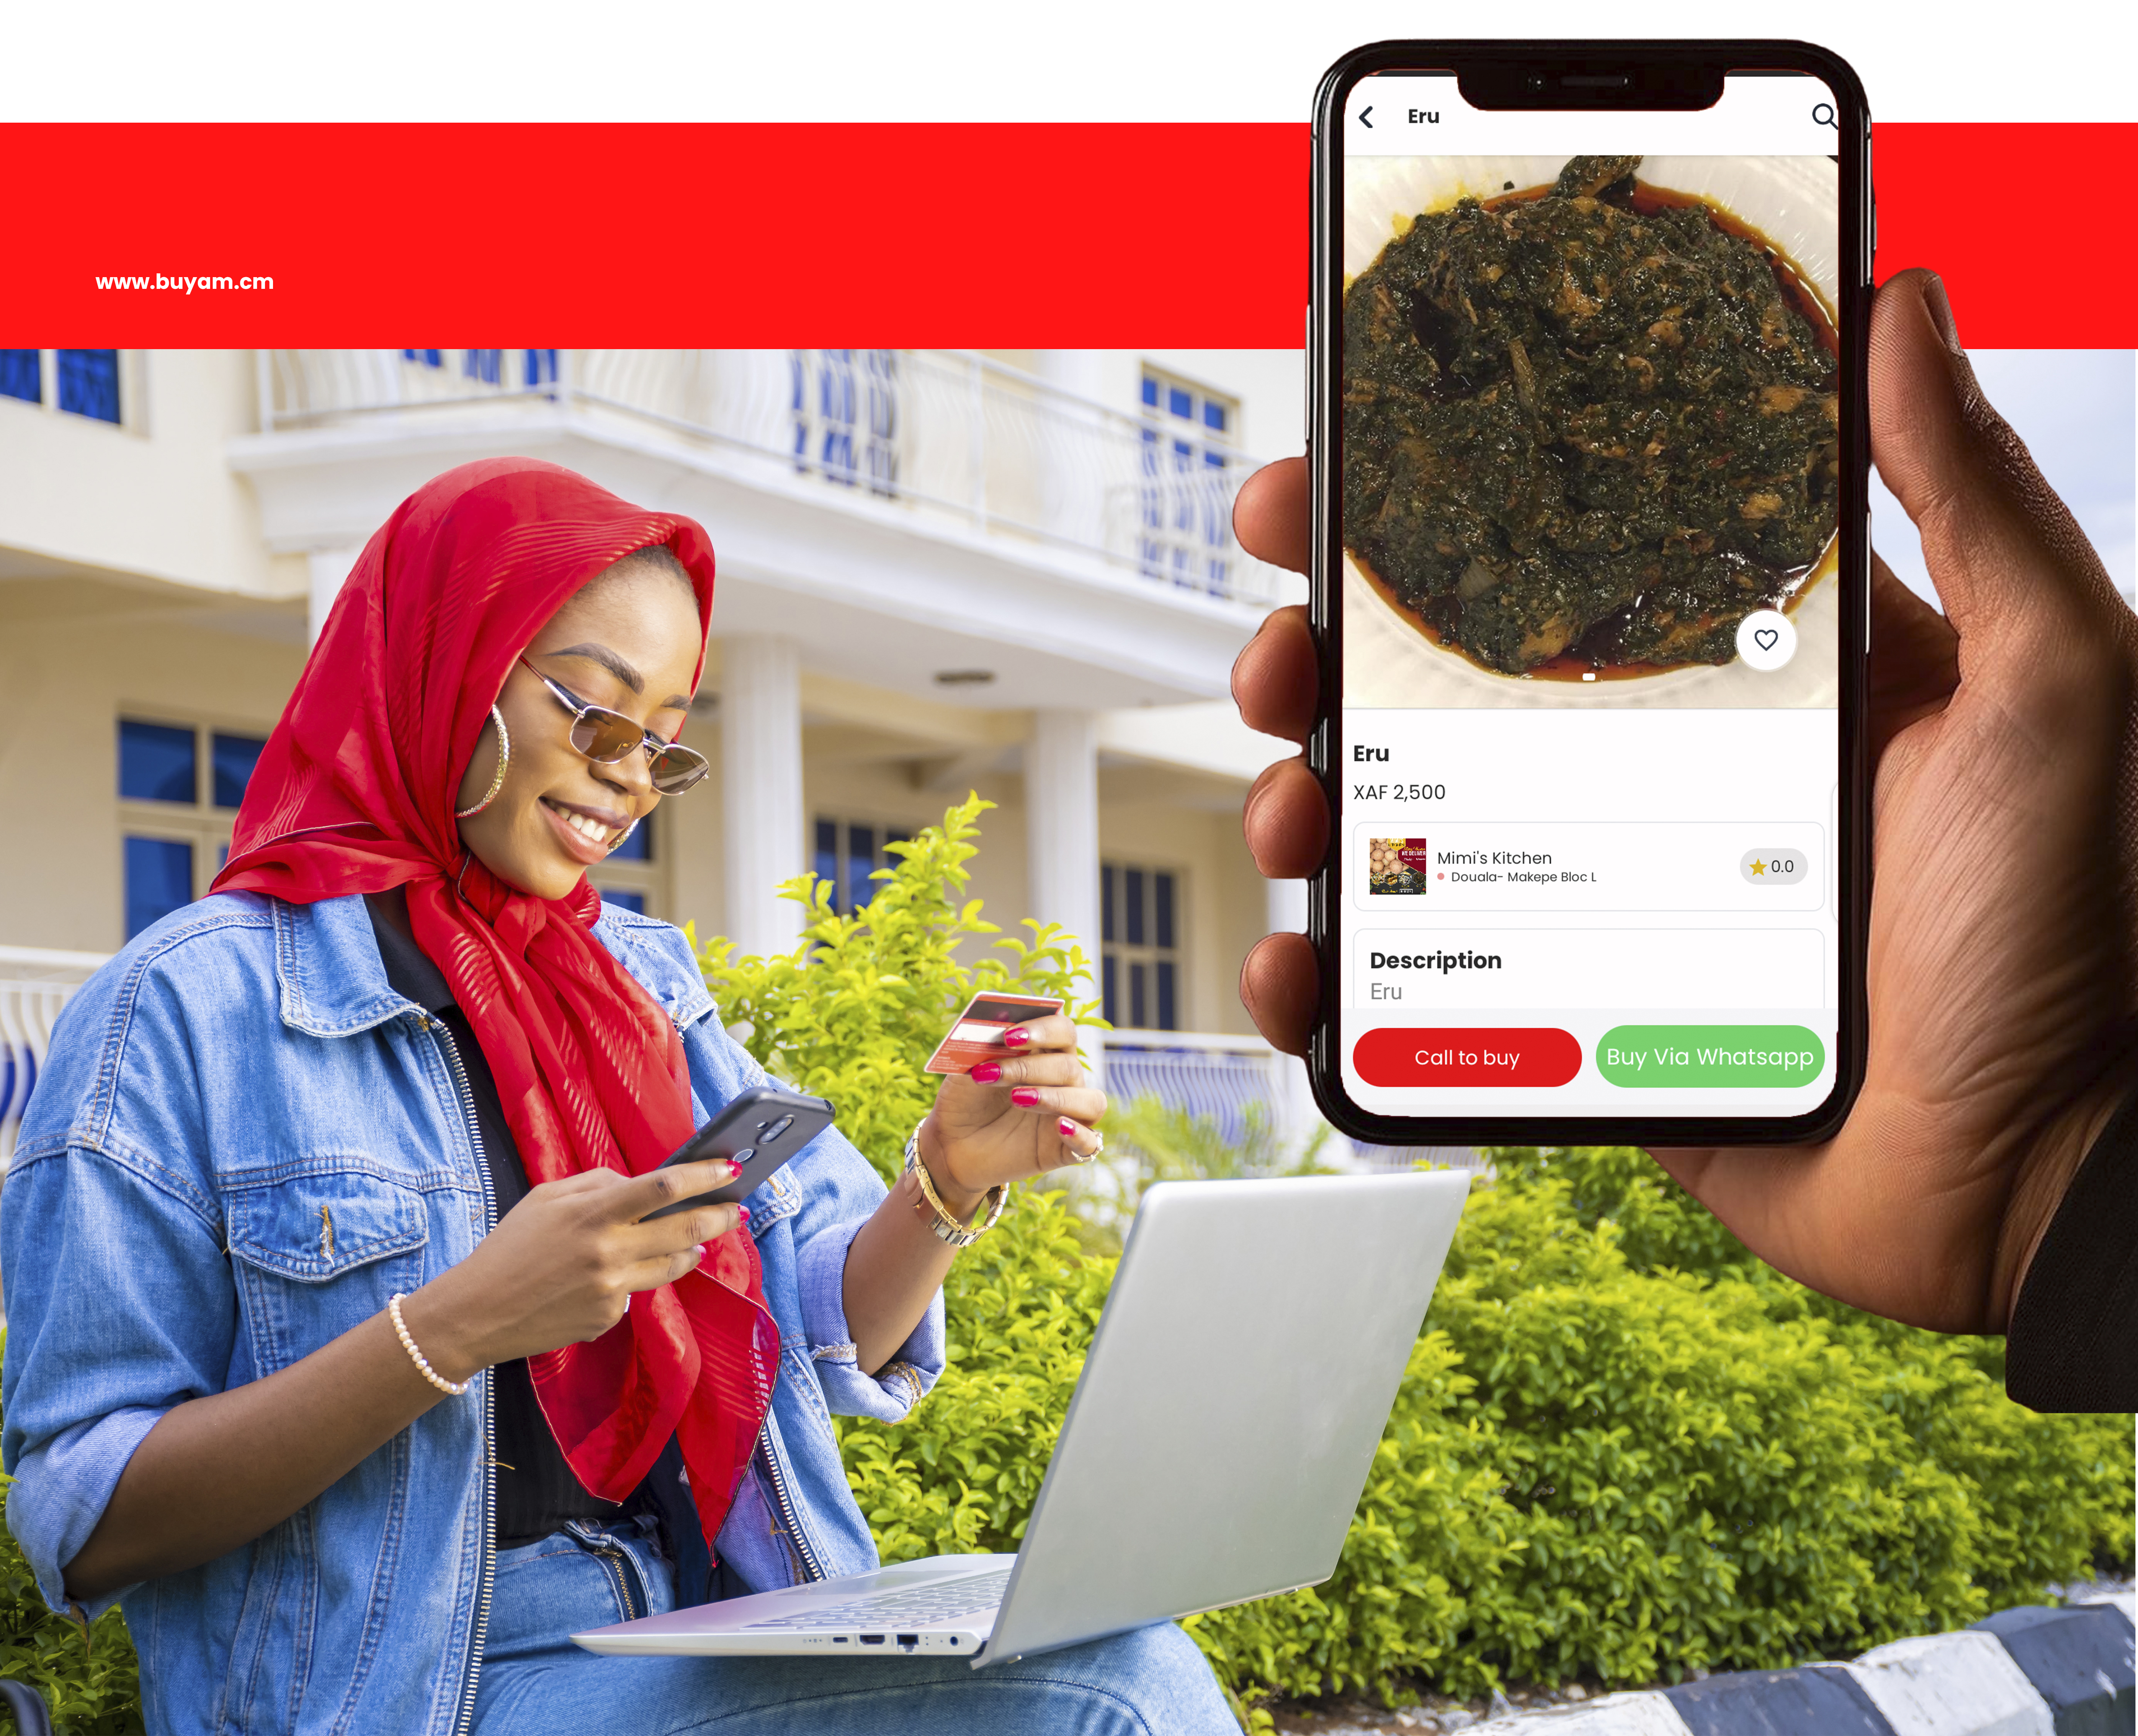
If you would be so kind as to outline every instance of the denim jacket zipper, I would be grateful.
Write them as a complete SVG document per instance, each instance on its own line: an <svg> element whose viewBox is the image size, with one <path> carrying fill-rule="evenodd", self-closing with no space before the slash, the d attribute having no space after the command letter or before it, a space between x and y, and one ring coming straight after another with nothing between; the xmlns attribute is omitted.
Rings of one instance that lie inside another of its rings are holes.
<svg viewBox="0 0 2138 1736"><path fill-rule="evenodd" d="M781 1519L792 1548L808 1581L820 1581L826 1577L813 1548L802 1531L771 1441L769 1414L761 1430L757 1448L766 1467Z"/></svg>
<svg viewBox="0 0 2138 1736"><path fill-rule="evenodd" d="M493 1405L493 1372L485 1370L481 1399L483 1417L482 1563L475 1619L459 1716L455 1724L456 1736L465 1736L471 1729L495 1575L496 1461ZM427 1013L423 1020L448 1059L471 1145L483 1200L485 1235L495 1227L495 1202L471 1087L449 1028Z"/></svg>
<svg viewBox="0 0 2138 1736"><path fill-rule="evenodd" d="M624 1546L588 1519L568 1519L564 1528L585 1551L600 1561L608 1576L626 1620L637 1620L650 1613L650 1596L637 1560Z"/></svg>

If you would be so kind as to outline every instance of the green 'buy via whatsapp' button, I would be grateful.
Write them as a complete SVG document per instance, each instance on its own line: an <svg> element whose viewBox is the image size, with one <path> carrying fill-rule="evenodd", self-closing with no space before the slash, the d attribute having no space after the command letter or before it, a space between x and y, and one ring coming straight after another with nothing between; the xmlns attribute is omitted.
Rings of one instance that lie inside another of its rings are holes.
<svg viewBox="0 0 2138 1736"><path fill-rule="evenodd" d="M1813 1083L1824 1066L1823 1046L1819 1036L1800 1025L1628 1025L1612 1028L1598 1041L1592 1053L1599 1071L1610 1084L1629 1088L1790 1088Z"/></svg>

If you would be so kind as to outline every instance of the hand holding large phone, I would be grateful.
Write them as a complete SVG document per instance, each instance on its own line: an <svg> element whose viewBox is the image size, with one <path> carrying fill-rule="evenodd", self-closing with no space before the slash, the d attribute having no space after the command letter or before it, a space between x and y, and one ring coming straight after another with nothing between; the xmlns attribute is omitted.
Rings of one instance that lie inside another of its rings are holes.
<svg viewBox="0 0 2138 1736"><path fill-rule="evenodd" d="M2133 1017L2134 811L2138 806L2138 626L2072 517L1976 385L1936 278L1911 271L1883 285L1872 307L1869 382L1873 451L1882 476L1916 524L1947 614L1941 618L1877 564L1872 596L1870 714L1874 816L1868 1070L1862 1094L1838 1137L1809 1148L1658 1151L1657 1159L1759 1257L1825 1294L1903 1322L1950 1331L2003 1332L2031 1255L2086 1151L2130 1082ZM1234 694L1250 726L1300 741L1314 718L1317 666L1301 610L1272 615L1235 667ZM1326 850L1330 816L1320 787L1296 758L1269 768L1248 794L1243 824L1257 865L1272 878L1311 873ZM1291 1053L1303 1049L1320 992L1314 953L1300 934L1262 940L1242 967L1241 996L1267 1037ZM1305 569L1309 495L1302 463L1268 466L1242 490L1234 522L1242 545L1263 559Z"/></svg>

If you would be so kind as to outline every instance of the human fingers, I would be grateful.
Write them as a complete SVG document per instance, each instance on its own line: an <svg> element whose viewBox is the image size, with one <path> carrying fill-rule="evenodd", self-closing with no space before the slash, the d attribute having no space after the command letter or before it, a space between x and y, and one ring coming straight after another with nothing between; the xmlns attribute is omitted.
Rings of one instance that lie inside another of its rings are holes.
<svg viewBox="0 0 2138 1736"><path fill-rule="evenodd" d="M1234 533L1242 549L1255 558L1304 574L1309 568L1311 530L1310 480L1306 459L1298 457L1276 461L1254 472L1242 485L1233 513Z"/></svg>
<svg viewBox="0 0 2138 1736"><path fill-rule="evenodd" d="M964 1076L953 1075L945 1084L946 1090L960 1083L976 1087L1016 1087L1076 1085L1086 1075L1081 1056L1074 1051L1011 1056L1001 1061L980 1063Z"/></svg>
<svg viewBox="0 0 2138 1736"><path fill-rule="evenodd" d="M1258 870L1267 879L1301 878L1313 872L1320 865L1327 849L1330 820L1326 792L1307 768L1302 758L1296 757L1267 768L1252 787L1242 810L1242 832Z"/></svg>
<svg viewBox="0 0 2138 1736"><path fill-rule="evenodd" d="M1069 1052L1077 1049L1079 1033L1075 1022L1064 1014L1052 1014L1037 1018L1006 1031L999 1041L1014 1056L1023 1056L1050 1052Z"/></svg>
<svg viewBox="0 0 2138 1736"><path fill-rule="evenodd" d="M1257 732L1303 744L1315 720L1319 685L1318 660L1306 608L1295 604L1271 612L1234 661L1230 687L1242 721Z"/></svg>
<svg viewBox="0 0 2138 1736"><path fill-rule="evenodd" d="M654 1289L671 1282L701 1263L706 1245L748 1223L748 1208L735 1203L708 1207L631 1226L624 1233L628 1239L621 1265L623 1288L633 1291Z"/></svg>
<svg viewBox="0 0 2138 1736"><path fill-rule="evenodd" d="M1031 1085L1013 1088L1010 1095L1013 1109L1041 1115L1066 1116L1084 1124L1095 1124L1103 1117L1109 1102L1104 1091L1082 1084L1066 1084L1049 1086Z"/></svg>
<svg viewBox="0 0 2138 1736"><path fill-rule="evenodd" d="M2021 440L1988 402L1962 349L1945 289L1934 272L1917 270L1901 273L1881 287L1873 302L1869 336L1869 391L1872 452L1882 477L1921 532L1925 560L1960 642L1962 662L1984 653L2033 656L2038 648L2022 625L2041 621L2055 634L2057 615L2092 615L2116 599L2104 568L2070 513L2042 476Z"/></svg>
<svg viewBox="0 0 2138 1736"><path fill-rule="evenodd" d="M1317 960L1306 935L1280 932L1266 936L1251 949L1242 964L1239 991L1242 1002L1266 1039L1281 1051L1303 1056L1320 1000Z"/></svg>
<svg viewBox="0 0 2138 1736"><path fill-rule="evenodd" d="M1056 1137L1052 1141L1042 1140L1042 1169L1065 1168L1087 1161L1103 1149L1103 1141L1093 1128L1071 1116L1057 1116L1052 1130Z"/></svg>
<svg viewBox="0 0 2138 1736"><path fill-rule="evenodd" d="M740 1173L740 1165L723 1158L666 1165L627 1181L595 1203L595 1208L608 1223L634 1223L666 1207L712 1192L733 1180Z"/></svg>
<svg viewBox="0 0 2138 1736"><path fill-rule="evenodd" d="M1891 739L1912 724L1945 708L1958 681L1958 637L1944 617L1904 585L1874 553L1872 567L1871 624L1867 704L1870 759L1874 768Z"/></svg>

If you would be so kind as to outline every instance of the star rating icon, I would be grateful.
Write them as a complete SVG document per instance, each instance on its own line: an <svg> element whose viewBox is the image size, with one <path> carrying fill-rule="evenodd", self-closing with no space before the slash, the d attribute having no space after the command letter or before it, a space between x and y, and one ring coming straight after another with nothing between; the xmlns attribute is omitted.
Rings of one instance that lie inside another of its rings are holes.
<svg viewBox="0 0 2138 1736"><path fill-rule="evenodd" d="M1764 862L1756 861L1752 863L1750 871L1755 876L1764 875Z"/></svg>

